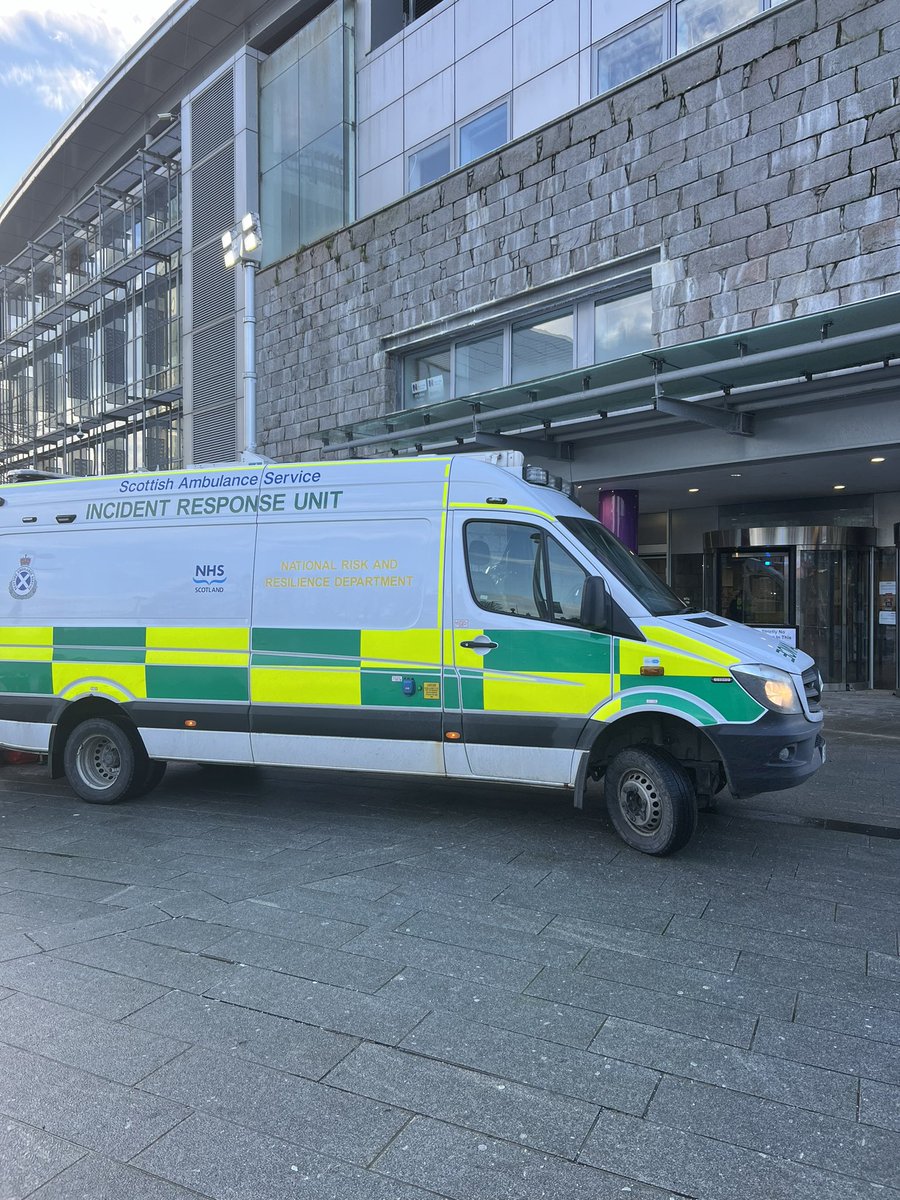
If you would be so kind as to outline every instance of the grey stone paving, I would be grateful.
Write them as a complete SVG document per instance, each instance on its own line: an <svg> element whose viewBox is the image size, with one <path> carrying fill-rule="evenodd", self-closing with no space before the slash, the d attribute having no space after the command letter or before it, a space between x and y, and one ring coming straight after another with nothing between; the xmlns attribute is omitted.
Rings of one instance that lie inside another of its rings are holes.
<svg viewBox="0 0 900 1200"><path fill-rule="evenodd" d="M624 1200L900 1200L900 841L767 819L840 816L842 794L899 825L900 740L876 724L864 743L839 732L837 762L802 792L758 798L752 820L734 802L701 817L697 841L671 860L652 860L629 851L613 836L596 793L580 816L555 794L269 771L229 773L174 767L154 795L116 808L91 808L35 767L0 768L0 1200Z"/></svg>

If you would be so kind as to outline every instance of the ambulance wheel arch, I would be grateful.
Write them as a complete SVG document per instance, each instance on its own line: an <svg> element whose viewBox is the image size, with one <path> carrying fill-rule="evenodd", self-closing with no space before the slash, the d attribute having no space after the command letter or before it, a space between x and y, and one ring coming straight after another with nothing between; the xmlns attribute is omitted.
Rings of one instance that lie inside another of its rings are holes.
<svg viewBox="0 0 900 1200"><path fill-rule="evenodd" d="M718 751L703 729L671 713L641 711L612 721L604 725L589 746L589 774L596 779L601 778L618 755L627 750L660 750L679 765L686 773L698 799L708 803L726 784L725 769Z"/></svg>

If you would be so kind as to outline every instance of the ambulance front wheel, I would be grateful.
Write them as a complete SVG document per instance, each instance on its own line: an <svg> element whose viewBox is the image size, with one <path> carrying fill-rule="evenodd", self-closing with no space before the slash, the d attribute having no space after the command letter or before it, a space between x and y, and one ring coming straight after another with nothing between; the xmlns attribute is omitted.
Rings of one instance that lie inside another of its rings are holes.
<svg viewBox="0 0 900 1200"><path fill-rule="evenodd" d="M688 773L680 763L665 752L652 747L624 750L617 754L606 771L604 788L609 815L617 832L628 845L647 854L658 856L670 854L684 846L694 834L697 821L697 802L695 789Z"/></svg>
<svg viewBox="0 0 900 1200"><path fill-rule="evenodd" d="M139 741L118 724L105 718L96 717L84 721L73 729L66 742L64 754L64 769L68 782L78 796L91 803L112 804L137 793L143 786L148 775L149 763L145 752Z"/></svg>

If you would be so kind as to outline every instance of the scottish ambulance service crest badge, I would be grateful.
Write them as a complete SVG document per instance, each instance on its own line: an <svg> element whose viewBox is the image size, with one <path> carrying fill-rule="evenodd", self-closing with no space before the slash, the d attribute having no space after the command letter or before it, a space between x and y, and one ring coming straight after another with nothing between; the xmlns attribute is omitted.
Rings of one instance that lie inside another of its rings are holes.
<svg viewBox="0 0 900 1200"><path fill-rule="evenodd" d="M16 570L9 584L9 593L15 599L26 600L32 597L37 589L37 581L34 573L31 569L31 556L23 555L20 559L20 565Z"/></svg>

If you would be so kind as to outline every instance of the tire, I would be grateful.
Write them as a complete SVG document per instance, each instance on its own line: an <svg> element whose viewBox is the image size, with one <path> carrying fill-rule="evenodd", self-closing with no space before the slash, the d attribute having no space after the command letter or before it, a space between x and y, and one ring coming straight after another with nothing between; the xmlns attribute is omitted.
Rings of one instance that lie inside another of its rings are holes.
<svg viewBox="0 0 900 1200"><path fill-rule="evenodd" d="M652 747L637 749L626 749L617 754L606 771L604 788L609 816L618 834L631 847L649 855L662 856L680 850L691 838L697 825L697 801L694 786L685 768L665 752Z"/></svg>
<svg viewBox="0 0 900 1200"><path fill-rule="evenodd" d="M90 803L109 804L118 802L134 794L133 789L141 786L147 775L149 761L139 740L131 737L123 727L108 719L96 717L86 720L73 729L66 740L64 755L64 771L70 785L79 797Z"/></svg>
<svg viewBox="0 0 900 1200"><path fill-rule="evenodd" d="M135 798L148 794L159 785L166 773L167 765L165 760L148 760L143 779L132 787L128 794L129 798Z"/></svg>

